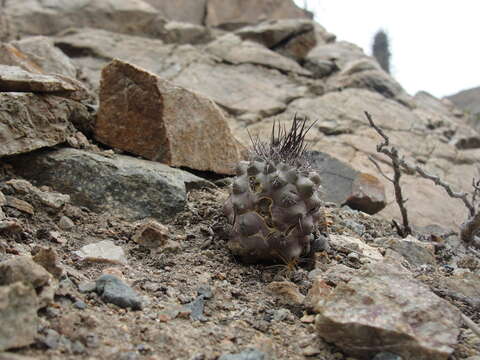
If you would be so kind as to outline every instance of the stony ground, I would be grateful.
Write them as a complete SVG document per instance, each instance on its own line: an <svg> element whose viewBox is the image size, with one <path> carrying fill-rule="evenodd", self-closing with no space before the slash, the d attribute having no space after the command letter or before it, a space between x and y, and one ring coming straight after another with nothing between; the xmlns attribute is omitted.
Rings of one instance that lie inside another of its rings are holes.
<svg viewBox="0 0 480 360"><path fill-rule="evenodd" d="M14 195L32 204L36 214L30 215L11 207L3 207L7 218L16 220L20 228L5 230L0 234L0 259L5 260L19 254L34 253L38 247L52 247L59 255L58 263L64 270L53 303L40 311L40 324L37 339L33 345L19 349L17 353L39 359L215 359L223 354L238 353L248 348L254 348L278 359L304 359L308 357L327 360L354 359L345 355L335 345L328 344L316 335L312 315L299 303L288 297L277 296L268 290L271 281L288 281L297 285L304 296L312 285L312 271L324 270L339 263L356 270L360 265L357 260L333 247L326 251L316 253L314 258L306 259L297 266L263 264L251 265L242 264L230 254L226 246L226 224L222 214L222 205L228 194L226 188L195 190L189 193L187 208L167 225L170 231L170 238L179 242L180 248L161 249L156 253L133 242L132 237L138 225L107 214L99 214L67 204L60 210L54 210L37 202L27 194L16 193L4 182L16 176L3 166L1 189L5 195ZM455 249L447 241L437 246L437 266L425 266L413 269L415 276L478 323L480 319L478 304L441 290L441 281L453 271L448 264L465 257L460 248ZM347 209L329 208L327 220L330 233L356 236L368 243L379 237L393 235L392 226L383 220ZM98 278L103 273L116 274L141 295L144 309L136 311L128 310L104 302L93 292L80 292L89 282ZM72 253L84 245L104 239L111 239L125 251L128 261L126 266L81 261ZM480 353L480 341L469 329L464 328L452 359L462 359ZM199 291L209 293L199 320L193 320L186 306L196 299ZM58 225L61 216L68 216L75 224L70 230L61 230ZM61 233L58 239L43 235L53 230ZM478 269L478 258L470 257L473 270Z"/></svg>

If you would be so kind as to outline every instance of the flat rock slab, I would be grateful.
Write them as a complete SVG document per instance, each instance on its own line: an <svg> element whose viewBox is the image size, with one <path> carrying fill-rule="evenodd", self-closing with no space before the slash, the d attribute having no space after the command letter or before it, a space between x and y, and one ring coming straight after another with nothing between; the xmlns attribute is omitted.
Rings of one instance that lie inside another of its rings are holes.
<svg viewBox="0 0 480 360"><path fill-rule="evenodd" d="M37 315L38 303L37 296L33 287L19 282L6 286L0 286L0 351L30 345L35 341L35 337L37 333L37 327L38 319Z"/></svg>
<svg viewBox="0 0 480 360"><path fill-rule="evenodd" d="M460 312L453 306L430 291L426 286L415 280L407 270L398 264L384 261L368 265L364 270L356 273L348 283L341 283L326 297L322 298L315 307L319 313L316 319L316 326L319 333L326 340L334 343L348 353L361 359L370 359L379 352L387 351L400 355L405 360L446 360L453 351L453 347L457 342L461 323Z"/></svg>
<svg viewBox="0 0 480 360"><path fill-rule="evenodd" d="M152 217L162 221L170 218L183 209L186 202L186 188L201 187L209 187L214 186L207 181L182 170L171 168L163 164L120 155L109 158L100 155L77 149L62 149L22 156L11 162L17 173L41 185L47 185L60 192L70 194L72 203L88 207L96 211L105 211L134 220Z"/></svg>
<svg viewBox="0 0 480 360"><path fill-rule="evenodd" d="M29 152L44 147L48 147L65 142L68 137L74 135L76 131L71 121L81 122L90 117L85 106L75 101L52 95L38 95L30 93L0 93L0 157L8 155L14 155Z"/></svg>
<svg viewBox="0 0 480 360"><path fill-rule="evenodd" d="M241 38L233 34L227 34L212 42L206 48L207 51L219 57L227 62L234 64L242 64L246 63L255 64L278 69L282 71L295 73L303 75L310 75L309 71L301 67L298 63L293 60L283 56L253 41L242 41Z"/></svg>
<svg viewBox="0 0 480 360"><path fill-rule="evenodd" d="M99 242L90 244L82 247L80 250L74 252L81 260L93 262L102 262L107 263L120 264L124 265L127 264L127 260L125 254L123 250L120 246L115 245L112 241L108 240L104 240Z"/></svg>
<svg viewBox="0 0 480 360"><path fill-rule="evenodd" d="M224 117L219 108L210 100L200 95L175 85L133 65L115 59L103 69L100 93L100 105L95 130L96 139L107 145L139 155L150 160L158 161L171 166L184 167L204 171L211 171L222 174L232 174L234 170L232 165L241 160L240 147L232 135Z"/></svg>

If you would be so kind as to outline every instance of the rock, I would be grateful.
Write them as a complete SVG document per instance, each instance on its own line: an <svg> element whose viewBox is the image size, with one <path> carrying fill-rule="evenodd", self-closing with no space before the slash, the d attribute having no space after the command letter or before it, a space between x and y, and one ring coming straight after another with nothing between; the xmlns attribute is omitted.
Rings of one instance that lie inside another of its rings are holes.
<svg viewBox="0 0 480 360"><path fill-rule="evenodd" d="M306 18L310 18L308 13L297 7L294 2L289 0L285 1L281 0L266 1L244 0L238 0L226 2L219 0L208 0L206 10L206 17L205 22L207 26L218 27L233 29L241 27L247 24L256 23L262 20L266 20Z"/></svg>
<svg viewBox="0 0 480 360"><path fill-rule="evenodd" d="M0 286L0 322L3 326L0 326L0 351L27 346L34 343L37 332L38 317L37 316L38 303L37 296L33 287L21 282L16 282L7 286Z"/></svg>
<svg viewBox="0 0 480 360"><path fill-rule="evenodd" d="M60 78L53 75L47 75L31 73L24 70L17 66L0 65L0 91L5 92L38 92L43 93L68 92L72 92L77 89Z"/></svg>
<svg viewBox="0 0 480 360"><path fill-rule="evenodd" d="M343 41L340 41L329 44L324 44L320 43L311 50L306 57L306 64L311 64L310 66L315 66L315 64L320 64L325 61L329 61L335 64L336 69L344 69L348 63L355 60L367 58L366 56L361 48L354 44ZM309 66L305 65L308 69Z"/></svg>
<svg viewBox="0 0 480 360"><path fill-rule="evenodd" d="M25 37L31 35L53 35L71 27L91 27L109 30L114 32L147 35L154 36L160 34L163 23L158 19L159 13L152 7L141 0L120 0L84 3L80 2L66 2L59 0L55 0L45 3L39 0L27 0L20 2L13 0L7 0L3 6L2 11L7 19L10 39Z"/></svg>
<svg viewBox="0 0 480 360"><path fill-rule="evenodd" d="M474 115L480 114L480 87L477 87L469 89L463 90L455 94L448 96L447 99L454 103L457 107Z"/></svg>
<svg viewBox="0 0 480 360"><path fill-rule="evenodd" d="M345 202L352 191L353 184L359 173L349 165L323 152L315 151L311 151L309 156L311 160L312 166L321 176L322 194L322 199L329 202L333 202L340 206Z"/></svg>
<svg viewBox="0 0 480 360"><path fill-rule="evenodd" d="M0 144L0 157L8 155L14 155L29 152L44 147L52 146L66 141L68 137L74 134L75 129L72 123L80 123L86 121L90 117L85 106L77 102L52 95L37 95L30 93L0 93L0 101L3 105L0 111L0 136L3 140Z"/></svg>
<svg viewBox="0 0 480 360"><path fill-rule="evenodd" d="M169 240L169 236L170 232L167 226L164 225L153 220L149 220L142 224L140 226L137 230L133 236L132 240L141 245L151 249L155 249L163 247Z"/></svg>
<svg viewBox="0 0 480 360"><path fill-rule="evenodd" d="M314 310L319 301L323 298L329 295L333 288L323 280L321 276L317 276L313 281L312 285L304 299L303 303L306 308L310 310Z"/></svg>
<svg viewBox="0 0 480 360"><path fill-rule="evenodd" d="M280 55L273 51L268 49L263 46L251 41L242 41L238 36L229 33L208 44L206 50L216 56L228 62L236 65L249 63L278 69L282 71L291 72L304 75L310 75L309 71L302 68L299 64L292 60Z"/></svg>
<svg viewBox="0 0 480 360"><path fill-rule="evenodd" d="M83 246L80 250L74 252L81 260L95 262L101 262L126 265L127 261L125 254L122 248L115 245L112 241L108 240L104 240L99 242Z"/></svg>
<svg viewBox="0 0 480 360"><path fill-rule="evenodd" d="M392 250L403 256L412 266L420 266L426 264L432 265L436 264L433 244L420 241L412 236L410 235L404 239L398 238L379 238L375 239L375 244Z"/></svg>
<svg viewBox="0 0 480 360"><path fill-rule="evenodd" d="M408 106L413 102L398 82L380 68L378 64L369 59L361 58L345 64L343 69L339 72L338 76L333 77L329 82L332 89L359 88L365 88L379 93L386 97L395 99Z"/></svg>
<svg viewBox="0 0 480 360"><path fill-rule="evenodd" d="M375 357L371 360L403 360L401 356L387 352L382 352L375 355Z"/></svg>
<svg viewBox="0 0 480 360"><path fill-rule="evenodd" d="M366 213L372 215L382 210L386 205L386 201L385 188L382 182L376 177L370 174L362 173L357 175L352 185L352 191L345 204L352 208Z"/></svg>
<svg viewBox="0 0 480 360"><path fill-rule="evenodd" d="M246 112L257 113L263 116L273 115L284 110L287 102L306 94L306 87L300 86L291 80L281 75L276 71L262 68L249 64L238 65L234 67L226 65L192 64L175 79L175 83L200 93L210 98L233 114L239 115Z"/></svg>
<svg viewBox="0 0 480 360"><path fill-rule="evenodd" d="M447 291L447 295L452 294L462 297L466 299L468 303L472 304L476 304L476 306L480 306L480 275L474 273L466 272L466 273L445 277L440 281L440 288Z"/></svg>
<svg viewBox="0 0 480 360"><path fill-rule="evenodd" d="M22 212L32 215L34 214L34 210L33 206L29 203L25 201L12 196L6 196L7 202L6 206L14 208Z"/></svg>
<svg viewBox="0 0 480 360"><path fill-rule="evenodd" d="M235 32L241 38L258 42L275 51L285 56L293 59L297 61L302 60L307 54L317 43L317 39L314 32L315 24L313 21L304 19L284 19L282 20L273 20L261 23L257 25L247 26L240 29Z"/></svg>
<svg viewBox="0 0 480 360"><path fill-rule="evenodd" d="M208 42L213 39L208 28L199 25L188 23L182 22L172 21L165 24L165 34L161 36L162 40L167 43L184 44L199 44Z"/></svg>
<svg viewBox="0 0 480 360"><path fill-rule="evenodd" d="M68 217L66 216L62 216L59 221L58 226L63 230L68 230L72 229L75 225L72 220Z"/></svg>
<svg viewBox="0 0 480 360"><path fill-rule="evenodd" d="M0 206L5 206L7 204L7 200L4 194L0 191Z"/></svg>
<svg viewBox="0 0 480 360"><path fill-rule="evenodd" d="M352 356L368 359L382 351L388 351L400 355L406 360L434 360L441 359L446 360L452 352L460 331L460 313L456 308L430 291L427 287L416 280L403 267L394 263L378 262L367 266L365 270L358 273L347 283L339 284L328 297L322 298L317 305L316 327L320 335L326 340L334 343Z"/></svg>
<svg viewBox="0 0 480 360"><path fill-rule="evenodd" d="M204 21L206 13L206 6L207 0L197 0L193 1L189 0L177 0L173 2L169 0L144 0L159 11L160 15L165 19L200 25L202 25Z"/></svg>
<svg viewBox="0 0 480 360"><path fill-rule="evenodd" d="M268 354L265 353L256 349L250 348L239 353L233 354L226 354L222 355L217 359L220 360L268 360L269 358Z"/></svg>
<svg viewBox="0 0 480 360"><path fill-rule="evenodd" d="M115 276L111 275L103 275L96 280L96 291L103 301L114 304L123 308L130 308L133 310L140 310L142 307L142 303L137 293L131 288Z"/></svg>
<svg viewBox="0 0 480 360"><path fill-rule="evenodd" d="M5 219L6 217L6 216L1 208L0 209L0 221ZM1 230L1 226L0 224L0 228Z"/></svg>
<svg viewBox="0 0 480 360"><path fill-rule="evenodd" d="M58 265L58 256L56 251L52 248L40 248L33 257L33 259L36 263L40 265L56 278L59 279L63 273L63 269Z"/></svg>
<svg viewBox="0 0 480 360"><path fill-rule="evenodd" d="M38 308L42 308L52 303L55 290L51 282L52 277L46 269L35 262L28 256L18 256L0 263L0 285L9 285L14 283L20 281L26 284L30 284L35 290L38 297Z"/></svg>
<svg viewBox="0 0 480 360"><path fill-rule="evenodd" d="M357 254L361 257L367 258L371 262L381 261L383 257L378 249L367 244L366 244L360 239L354 237L342 235L336 235L330 234L329 241L330 246L337 250L346 254L353 252Z"/></svg>
<svg viewBox="0 0 480 360"><path fill-rule="evenodd" d="M211 183L184 171L177 169L173 169L165 165L135 158L129 156L117 155L110 158L82 150L72 149L61 149L59 150L27 155L16 158L12 164L17 174L33 180L42 185L52 186L56 190L70 195L72 203L88 207L97 211L105 211L134 220L152 217L161 221L168 219L177 213L183 210L186 200L186 189L208 187L214 187Z"/></svg>
<svg viewBox="0 0 480 360"><path fill-rule="evenodd" d="M162 162L171 166L182 166L204 171L211 171L223 174L233 174L234 170L231 164L238 162L241 158L240 149L232 135L220 110L213 102L199 95L177 86L130 64L115 60L102 70L102 79L100 93L100 107L97 117L95 132L96 139L110 146L136 154L151 160Z"/></svg>
<svg viewBox="0 0 480 360"><path fill-rule="evenodd" d="M26 356L14 353L6 352L1 352L0 355L0 360L35 360L35 358L34 357Z"/></svg>
<svg viewBox="0 0 480 360"><path fill-rule="evenodd" d="M280 300L280 302L288 304L297 305L301 304L304 300L305 296L301 294L299 290L297 285L291 282L287 281L275 281L267 284L267 292L273 295Z"/></svg>
<svg viewBox="0 0 480 360"><path fill-rule="evenodd" d="M72 60L54 45L53 39L42 36L34 36L0 45L3 51L0 51L0 63L7 65L18 66L29 72L38 73L62 75L72 79L76 79L78 71Z"/></svg>
<svg viewBox="0 0 480 360"><path fill-rule="evenodd" d="M37 188L35 192L34 190L35 195L43 205L56 210L60 210L66 204L70 203L70 196L62 193L46 191L41 191Z"/></svg>

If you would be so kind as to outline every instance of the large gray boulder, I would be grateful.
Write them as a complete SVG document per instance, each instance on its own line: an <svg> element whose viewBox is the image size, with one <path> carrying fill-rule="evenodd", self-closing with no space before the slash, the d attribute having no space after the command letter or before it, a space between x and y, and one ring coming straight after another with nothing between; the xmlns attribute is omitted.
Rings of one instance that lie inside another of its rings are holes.
<svg viewBox="0 0 480 360"><path fill-rule="evenodd" d="M109 157L81 150L66 148L63 149L30 154L16 158L11 163L17 173L40 185L47 185L56 190L70 195L72 203L88 207L98 212L107 211L111 214L121 216L131 220L152 217L162 221L172 217L183 209L186 202L187 188L207 186L212 186L209 182L184 171L171 168L163 164L121 155Z"/></svg>

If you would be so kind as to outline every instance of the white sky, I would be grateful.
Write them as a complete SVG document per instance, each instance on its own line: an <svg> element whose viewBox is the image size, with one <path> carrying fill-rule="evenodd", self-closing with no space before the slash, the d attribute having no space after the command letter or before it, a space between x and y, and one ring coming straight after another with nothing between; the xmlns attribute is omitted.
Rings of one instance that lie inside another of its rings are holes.
<svg viewBox="0 0 480 360"><path fill-rule="evenodd" d="M361 46L367 54L371 55L371 45L374 34L378 29L383 28L389 36L391 57L391 73L411 95L420 90L424 90L438 97L450 95L464 89L480 86L480 0L333 0L306 0L308 10L315 12L315 19L329 31L337 35L337 40L345 40ZM305 0L295 0L298 6L303 7Z"/></svg>

